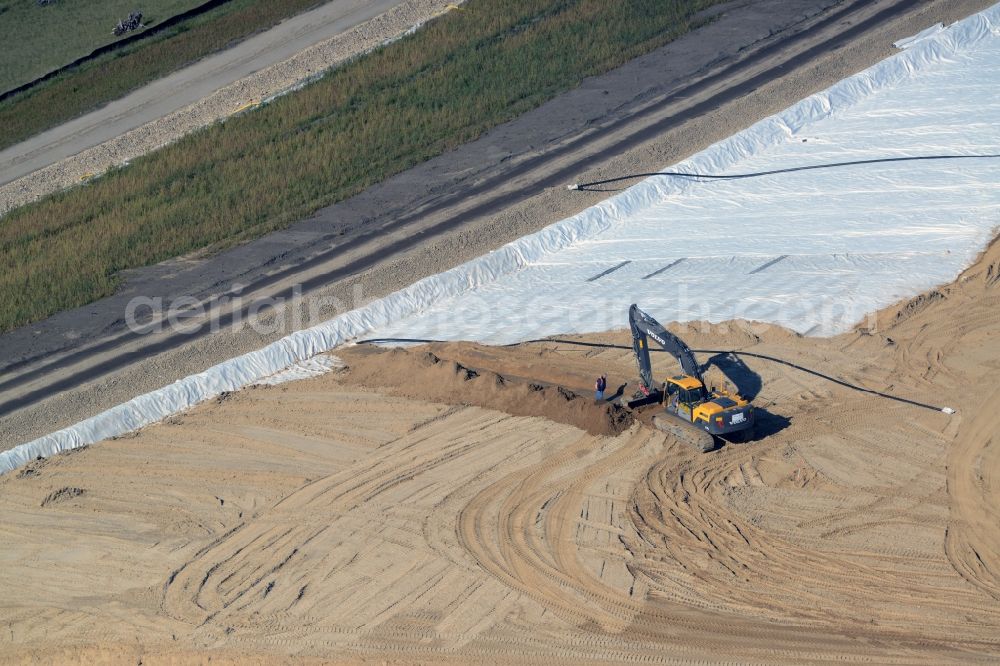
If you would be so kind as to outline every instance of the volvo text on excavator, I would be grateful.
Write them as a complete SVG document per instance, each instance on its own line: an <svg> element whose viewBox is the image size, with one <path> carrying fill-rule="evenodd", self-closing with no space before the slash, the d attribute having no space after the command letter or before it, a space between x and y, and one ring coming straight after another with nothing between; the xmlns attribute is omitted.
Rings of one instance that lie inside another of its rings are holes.
<svg viewBox="0 0 1000 666"><path fill-rule="evenodd" d="M630 309L629 316L633 347L641 377L640 391L633 400L624 403L630 410L648 404L665 404L665 411L652 419L656 427L675 436L705 452L715 448L716 437L737 437L748 439L753 437L755 415L752 405L736 393L706 387L693 352L681 339L668 331L652 317L633 304ZM657 388L654 383L649 348L650 338L678 360L683 373L669 377Z"/></svg>

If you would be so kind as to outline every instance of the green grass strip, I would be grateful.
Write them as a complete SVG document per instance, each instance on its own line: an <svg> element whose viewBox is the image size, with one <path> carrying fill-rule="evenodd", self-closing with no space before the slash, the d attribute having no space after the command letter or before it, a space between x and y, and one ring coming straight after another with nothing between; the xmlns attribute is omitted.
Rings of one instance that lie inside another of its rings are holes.
<svg viewBox="0 0 1000 666"><path fill-rule="evenodd" d="M116 42L120 37L113 34L113 29L119 20L127 17L132 10L141 10L144 24L151 26L199 5L202 0L147 0L140 2L133 0L54 0L43 6L34 0L0 0L0 42L3 46L3 55L0 59L0 91L9 90L68 63L98 48Z"/></svg>
<svg viewBox="0 0 1000 666"><path fill-rule="evenodd" d="M252 112L200 131L90 183L12 212L0 221L0 254L7 269L0 277L0 330L7 330L114 293L119 271L150 264L203 248L220 249L284 227L324 206L346 198L381 180L477 137L490 128L518 116L579 83L584 77L603 72L657 47L690 30L693 15L719 0L472 0L459 11L452 11L407 37L339 68L305 88Z"/></svg>

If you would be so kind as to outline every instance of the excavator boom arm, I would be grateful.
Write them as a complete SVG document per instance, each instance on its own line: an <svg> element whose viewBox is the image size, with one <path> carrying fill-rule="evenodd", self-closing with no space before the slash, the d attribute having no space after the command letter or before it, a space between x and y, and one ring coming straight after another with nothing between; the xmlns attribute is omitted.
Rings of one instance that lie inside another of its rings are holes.
<svg viewBox="0 0 1000 666"><path fill-rule="evenodd" d="M633 304L630 308L629 317L633 347L645 393L655 390L649 351L649 338L651 338L665 350L676 358L685 374L703 383L698 363L691 349L679 338L668 331L652 317Z"/></svg>

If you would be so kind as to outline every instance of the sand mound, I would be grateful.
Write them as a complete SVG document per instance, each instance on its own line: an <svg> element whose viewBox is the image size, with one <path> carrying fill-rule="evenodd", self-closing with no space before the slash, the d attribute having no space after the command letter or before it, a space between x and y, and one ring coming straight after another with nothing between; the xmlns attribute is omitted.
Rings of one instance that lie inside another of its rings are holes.
<svg viewBox="0 0 1000 666"><path fill-rule="evenodd" d="M498 410L517 416L541 417L574 426L594 435L619 435L634 423L631 414L615 403L595 400L592 392L570 388L536 379L523 379L482 368L476 369L425 350L383 349L363 346L355 348L340 356L348 365L345 376L348 383L370 387L396 395L456 405L474 405Z"/></svg>

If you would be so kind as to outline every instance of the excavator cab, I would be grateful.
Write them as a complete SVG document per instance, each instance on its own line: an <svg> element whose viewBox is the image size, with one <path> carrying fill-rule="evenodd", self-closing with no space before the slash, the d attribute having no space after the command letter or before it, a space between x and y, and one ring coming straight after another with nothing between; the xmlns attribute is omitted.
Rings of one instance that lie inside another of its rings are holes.
<svg viewBox="0 0 1000 666"><path fill-rule="evenodd" d="M694 409L704 401L704 386L700 381L686 375L677 375L666 379L664 383L664 403L669 411L682 417L691 422Z"/></svg>
<svg viewBox="0 0 1000 666"><path fill-rule="evenodd" d="M669 397L677 395L679 402L691 404L703 401L705 396L705 388L702 382L692 377L685 375L676 375L666 379L664 383L664 393Z"/></svg>

